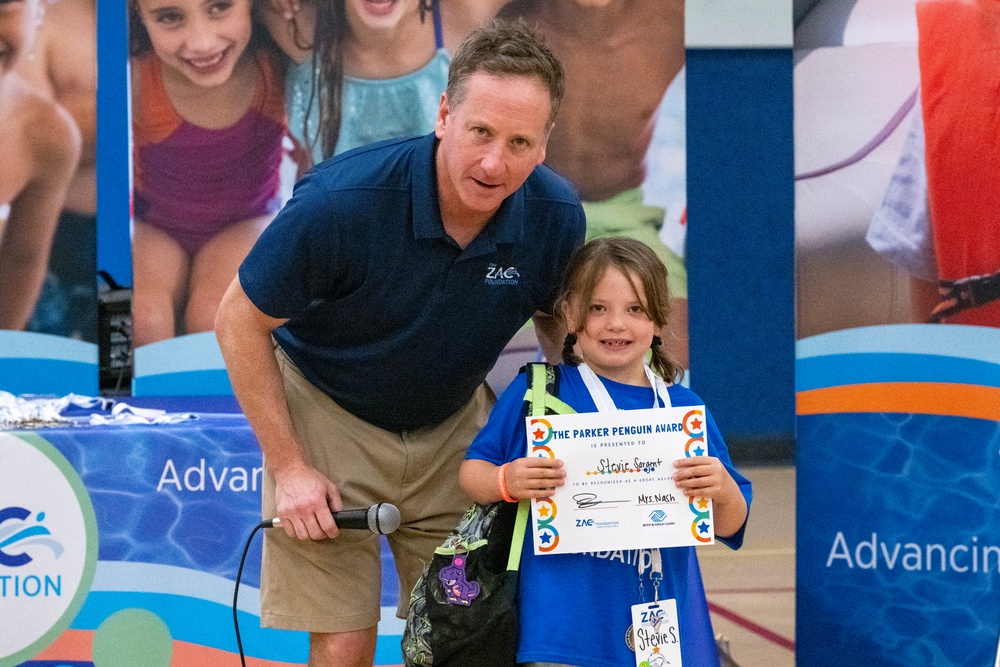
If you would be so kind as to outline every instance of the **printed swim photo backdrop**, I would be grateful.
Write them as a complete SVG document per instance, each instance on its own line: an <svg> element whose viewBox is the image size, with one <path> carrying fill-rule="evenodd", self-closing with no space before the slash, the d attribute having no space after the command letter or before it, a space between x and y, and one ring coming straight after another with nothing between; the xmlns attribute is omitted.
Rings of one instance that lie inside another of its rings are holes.
<svg viewBox="0 0 1000 667"><path fill-rule="evenodd" d="M1000 254L975 239L974 227L959 233L942 227L959 212L935 185L947 177L948 152L964 145L995 146L997 125L953 124L946 143L937 135L955 119L952 104L968 109L967 97L998 88L976 77L983 70L974 57L943 46L951 38L989 52L988 26L998 26L981 3L820 0L798 19L795 34L795 121L798 344L796 365L797 443L796 659L801 666L994 664L1000 630L998 475L1000 403L1000 332L986 319L972 320L988 312L988 278L967 283L981 302L942 323L927 323L938 301L936 279L989 275L1000 269ZM1000 195L987 155L962 161L961 197L971 203ZM971 244L968 256L985 262L955 275L951 256ZM956 67L943 83L938 72ZM942 19L959 30L942 30Z"/></svg>
<svg viewBox="0 0 1000 667"><path fill-rule="evenodd" d="M501 12L504 17L520 17L537 26L568 64L567 93L547 151L549 164L573 181L588 204L592 230L605 229L637 234L660 249L683 257L686 207L684 133L684 18L682 1L631 0L628 14L596 10L577 3L492 1L470 3L481 13ZM195 238L183 231L161 234L165 221L153 225L140 218L163 214L161 198L178 189L155 181L156 150L160 135L146 127L158 118L163 101L147 49L131 61L143 63L141 76L133 75L135 102L132 130L136 147L133 258L136 280L134 319L136 340L133 394L141 395L228 394L231 390L213 334L188 321L192 292L180 296L176 310L163 303L159 281L143 277L159 265L164 249L179 244L188 252L188 286L194 286L201 254L217 253L210 238ZM376 139L433 131L434 113L443 88L420 90L421 98L405 99L408 109L396 115L424 113L404 130L360 127L357 123L372 115L384 116L385 99L349 80L343 100L345 118L356 118L355 125L341 128L335 154L351 146L356 135ZM286 94L290 131L299 143L319 140L302 121L311 112L310 63L290 64ZM522 364L538 357L537 343L529 325L509 345L489 381L500 392ZM281 180L280 199L289 198L295 177L326 152L308 145L304 146L313 157L302 159L302 150L271 167ZM445 7L438 12L435 2L423 20L429 23L439 16L445 37L456 43L470 25L460 25L446 4L460 0L440 0ZM686 298L676 299L680 348L686 356ZM265 20L253 27L260 32L266 26L290 54L300 56L282 40L283 20L276 29L264 10ZM639 36L630 50L615 49L611 38L619 30ZM583 51L576 46L578 37L598 28L608 41L588 39L591 47ZM626 114L607 92L611 86L634 102ZM245 254L239 243L224 243L227 253ZM134 35L141 31L133 17L132 52L141 47ZM172 335L157 323L173 320ZM178 133L189 130L177 115ZM266 103L250 111L267 115ZM677 297L686 297L682 282ZM217 264L231 261L216 256ZM230 232L220 229L218 239Z"/></svg>
<svg viewBox="0 0 1000 667"><path fill-rule="evenodd" d="M791 130L789 7L764 2L752 8L695 7L701 18L684 17L681 3L629 0L631 22L598 20L599 34L611 37L613 28L641 29L642 37L629 52L591 38L587 52L572 54L568 28L595 29L593 20L603 9L564 0L579 26L548 12L553 3L510 3L502 11L536 21L571 64L567 99L550 145L550 161L572 179L588 202L588 215L606 231L632 231L665 253L667 248L687 263L693 307L689 309L682 281L674 287L674 330L667 343L691 363L688 378L718 413L726 433L753 446L780 441L779 454L788 459L794 434L791 370L793 360ZM68 336L30 336L19 322L0 332L0 389L16 394L109 393L140 396L227 395L232 391L212 332L187 333L188 326L175 311L173 333L156 342L134 345L133 324L149 310L142 294L133 295L132 216L148 210L146 199L133 203L129 58L128 14L81 0L58 0L45 13L53 22L73 8L72 31L100 23L100 86L79 84L95 76L92 62L98 33L73 40L57 40L60 67L69 59L78 70L72 92L63 102L78 120L84 157L92 152L96 169L78 179L99 202L100 218L95 241L76 236L67 244L84 272L91 296L76 300L87 324L76 326ZM488 380L499 392L522 364L540 355L532 329L526 326L507 349ZM279 166L280 198L289 197L299 166L288 157ZM729 381L737 367L759 378L757 388ZM757 410L756 397L770 395L778 409ZM93 211L93 200L85 206L66 196L66 206L73 211ZM685 55L683 32L694 25L695 38ZM689 96L686 58L696 58ZM155 104L170 121L170 105L159 96ZM140 185L156 178L136 167ZM480 12L494 5L477 1L471 4ZM688 209L688 182L697 196ZM689 129L687 107L698 110ZM614 98L629 98L630 106L608 102ZM15 225L5 223L5 238Z"/></svg>

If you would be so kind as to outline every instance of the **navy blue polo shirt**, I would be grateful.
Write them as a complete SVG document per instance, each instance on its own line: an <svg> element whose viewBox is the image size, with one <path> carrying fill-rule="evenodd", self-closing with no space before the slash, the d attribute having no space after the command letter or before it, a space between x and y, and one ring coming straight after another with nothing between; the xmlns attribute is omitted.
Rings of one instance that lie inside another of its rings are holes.
<svg viewBox="0 0 1000 667"><path fill-rule="evenodd" d="M311 382L351 413L381 428L399 431L442 422L464 405L482 382L511 336L537 311L550 312L568 259L584 240L585 216L573 188L544 164L536 168L519 190L508 197L490 222L464 250L446 235L439 209L434 162L435 135L423 137L385 142L350 151L318 165L297 184L292 198L265 231L239 269L241 285L252 302L269 317L290 319L273 333L279 345Z"/></svg>

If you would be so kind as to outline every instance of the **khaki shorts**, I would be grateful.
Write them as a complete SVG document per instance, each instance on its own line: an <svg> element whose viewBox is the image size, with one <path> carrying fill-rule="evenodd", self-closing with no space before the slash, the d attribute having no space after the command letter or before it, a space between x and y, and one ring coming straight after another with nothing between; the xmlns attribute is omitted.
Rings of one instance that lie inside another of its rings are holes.
<svg viewBox="0 0 1000 667"><path fill-rule="evenodd" d="M424 567L472 502L458 486L458 471L468 446L486 421L496 397L485 384L479 388L469 404L440 425L396 433L380 429L348 413L306 379L278 347L276 354L293 423L311 464L337 484L345 509L366 508L378 502L390 502L400 510L402 527L386 536L393 554L400 586L397 616L405 617L411 591ZM343 530L337 538L317 541L291 539L281 529L265 531L261 572L261 626L313 632L346 632L377 626L381 610L381 539L367 530ZM261 514L269 519L275 516L274 481L265 466Z"/></svg>

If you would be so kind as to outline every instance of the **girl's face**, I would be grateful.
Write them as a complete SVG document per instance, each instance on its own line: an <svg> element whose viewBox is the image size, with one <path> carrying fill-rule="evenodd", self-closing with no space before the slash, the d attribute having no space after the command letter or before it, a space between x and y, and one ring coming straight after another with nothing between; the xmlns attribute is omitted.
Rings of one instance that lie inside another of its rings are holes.
<svg viewBox="0 0 1000 667"><path fill-rule="evenodd" d="M356 25L372 30L386 30L395 28L404 16L415 14L419 11L419 0L346 0L345 7L348 20L351 25Z"/></svg>
<svg viewBox="0 0 1000 667"><path fill-rule="evenodd" d="M154 52L168 66L195 85L202 87L215 87L228 81L237 62L250 41L252 26L249 0L137 0L139 15L149 34Z"/></svg>
<svg viewBox="0 0 1000 667"><path fill-rule="evenodd" d="M23 55L29 51L42 16L42 8L40 0L0 0L0 77L4 76L10 71Z"/></svg>
<svg viewBox="0 0 1000 667"><path fill-rule="evenodd" d="M635 274L627 275L615 266L609 266L597 283L589 303L583 304L572 298L565 306L564 314L571 332L576 332L582 358L597 374L622 384L647 385L644 368L644 357L651 345L656 326L648 315L645 297L638 299L635 294L643 294L642 283Z"/></svg>

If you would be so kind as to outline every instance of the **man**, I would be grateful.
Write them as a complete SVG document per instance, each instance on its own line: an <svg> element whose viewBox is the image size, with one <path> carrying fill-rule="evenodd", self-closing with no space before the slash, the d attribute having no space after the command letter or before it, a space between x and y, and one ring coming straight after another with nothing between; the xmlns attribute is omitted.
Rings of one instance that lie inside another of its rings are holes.
<svg viewBox="0 0 1000 667"><path fill-rule="evenodd" d="M299 183L293 197L254 247L222 302L215 328L236 394L260 442L266 465L263 515L280 517L284 530L266 532L262 578L262 624L311 632L310 665L356 666L373 664L379 608L380 566L378 537L362 531L339 532L330 511L388 501L400 507L403 525L389 537L400 581L400 616L406 611L410 591L426 562L471 502L457 488L457 471L469 442L486 420L494 398L482 381L507 341L532 314L549 357L558 358L560 340L550 314L564 267L583 239L585 217L570 185L541 164L563 88L562 68L555 56L523 25L498 22L474 31L455 55L433 135L360 148L320 164Z"/></svg>
<svg viewBox="0 0 1000 667"><path fill-rule="evenodd" d="M520 17L539 30L566 68L566 92L558 123L549 142L547 163L573 183L583 200L587 219L587 239L620 234L641 240L654 249L668 269L668 282L671 293L671 329L662 333L665 346L684 368L688 368L687 303L687 276L683 261L659 239L666 211L645 203L640 188L646 177L645 157L652 139L657 110L668 87L684 65L684 0L516 0L501 10L501 17Z"/></svg>

